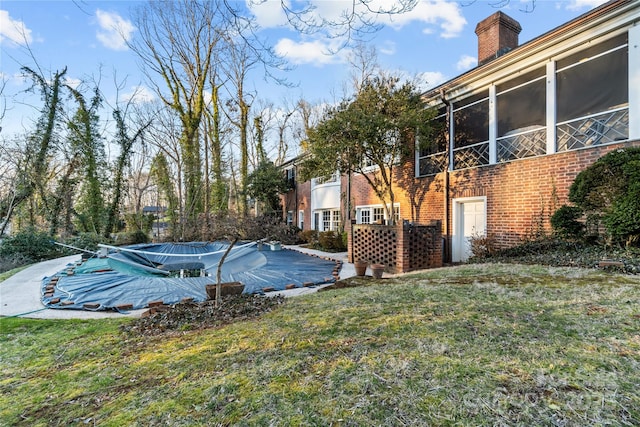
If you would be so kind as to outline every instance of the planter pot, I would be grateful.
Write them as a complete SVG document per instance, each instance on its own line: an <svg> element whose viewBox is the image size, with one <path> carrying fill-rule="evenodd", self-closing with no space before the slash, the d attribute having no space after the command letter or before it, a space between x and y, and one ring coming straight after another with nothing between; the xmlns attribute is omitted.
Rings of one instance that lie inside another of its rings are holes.
<svg viewBox="0 0 640 427"><path fill-rule="evenodd" d="M363 276L366 274L366 270L369 262L360 260L355 262L354 265L356 271L356 275L359 276Z"/></svg>
<svg viewBox="0 0 640 427"><path fill-rule="evenodd" d="M271 251L279 251L282 249L281 244L280 242L274 241L272 242L270 242L270 247Z"/></svg>
<svg viewBox="0 0 640 427"><path fill-rule="evenodd" d="M240 282L225 282L221 284L221 297L229 295L238 295L242 294L245 285ZM216 299L216 284L210 284L204 286L208 297L208 299Z"/></svg>
<svg viewBox="0 0 640 427"><path fill-rule="evenodd" d="M372 264L371 266L372 274L375 279L381 279L384 271L385 266L381 264Z"/></svg>

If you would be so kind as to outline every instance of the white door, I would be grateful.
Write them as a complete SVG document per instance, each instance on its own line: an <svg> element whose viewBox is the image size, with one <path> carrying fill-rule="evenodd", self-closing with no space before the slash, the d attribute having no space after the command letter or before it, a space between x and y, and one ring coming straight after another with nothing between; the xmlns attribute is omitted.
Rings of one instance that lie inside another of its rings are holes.
<svg viewBox="0 0 640 427"><path fill-rule="evenodd" d="M470 241L473 236L484 236L486 231L485 200L471 200L469 201L457 202L455 206L457 207L455 219L456 223L455 237L453 240L452 260L455 262L464 262L471 256L471 248Z"/></svg>

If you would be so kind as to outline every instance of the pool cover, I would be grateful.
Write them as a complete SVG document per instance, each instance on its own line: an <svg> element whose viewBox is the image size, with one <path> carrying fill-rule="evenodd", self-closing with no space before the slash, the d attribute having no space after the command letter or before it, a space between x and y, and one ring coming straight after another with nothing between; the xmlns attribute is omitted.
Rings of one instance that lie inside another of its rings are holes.
<svg viewBox="0 0 640 427"><path fill-rule="evenodd" d="M174 304L187 299L202 301L207 299L205 285L216 283L216 272L219 261L227 247L227 243L213 242L194 242L188 243L143 244L116 248L110 246L106 257L96 257L69 265L64 270L42 280L42 303L49 308L62 308L92 310L114 310L123 311L145 308L155 304ZM270 245L264 245L261 251L254 242L234 245L222 266L222 282L240 281L245 285L244 293L262 293L266 290L281 290L287 288L315 285L335 281L332 274L337 261L307 255L290 249L270 250ZM198 272L201 277L183 277L185 272L190 273Z"/></svg>

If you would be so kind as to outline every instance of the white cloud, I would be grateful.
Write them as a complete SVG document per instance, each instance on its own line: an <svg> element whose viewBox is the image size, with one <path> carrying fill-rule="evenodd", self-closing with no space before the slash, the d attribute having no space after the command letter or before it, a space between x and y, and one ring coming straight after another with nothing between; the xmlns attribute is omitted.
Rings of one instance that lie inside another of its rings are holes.
<svg viewBox="0 0 640 427"><path fill-rule="evenodd" d="M571 10L591 9L600 5L604 3L609 0L572 0L567 2L566 9Z"/></svg>
<svg viewBox="0 0 640 427"><path fill-rule="evenodd" d="M329 25L333 23L343 24L355 4L347 1L305 0L285 1L285 5L297 11L304 10L303 22L311 24L311 29L317 31L306 35L306 40L297 41L290 38L281 38L275 46L275 53L295 64L313 64L320 66L327 64L344 62L346 51L341 44L344 40L344 27ZM412 10L398 14L375 13L375 11L388 11L401 4L399 0L371 0L364 5L360 2L355 2L356 9L354 13L361 18L360 22L368 22L378 25L386 25L398 30L404 26L414 22L427 24L422 32L429 34L438 31L440 36L444 38L458 37L467 23L457 2L450 2L443 0L419 0ZM272 0L245 0L263 27L279 25L286 21L280 2ZM380 54L391 55L395 53L397 47L390 42L386 42L379 48Z"/></svg>
<svg viewBox="0 0 640 427"><path fill-rule="evenodd" d="M267 0L246 0L246 7L252 12L256 19L258 25L263 28L270 28L283 26L288 23L287 17L281 5L281 1ZM285 2L285 6L289 6L288 2Z"/></svg>
<svg viewBox="0 0 640 427"><path fill-rule="evenodd" d="M116 13L103 11L99 9L96 12L96 16L97 22L100 28L96 33L97 38L106 48L114 50L127 50L127 46L126 42L131 39L132 35L135 30L135 28L129 20L124 19Z"/></svg>
<svg viewBox="0 0 640 427"><path fill-rule="evenodd" d="M292 20L297 22L300 26L333 37L344 33L344 25L349 21L353 24L371 23L385 25L398 29L412 22L421 22L429 25L423 30L428 34L439 28L440 36L444 38L456 37L460 34L467 22L463 16L459 3L442 0L419 0L411 10L403 13L384 13L399 9L407 1L393 0L372 0L365 2L355 2L340 0L329 1L325 0L299 0L295 1L284 1L284 6L293 11ZM260 25L264 28L287 25L288 21L280 1L274 0L245 0L248 8L252 11ZM355 21L350 19L352 14L356 17Z"/></svg>
<svg viewBox="0 0 640 427"><path fill-rule="evenodd" d="M469 55L464 55L462 56L461 56L456 65L457 70L461 71L465 71L470 69L476 66L477 64L477 58Z"/></svg>
<svg viewBox="0 0 640 427"><path fill-rule="evenodd" d="M434 26L439 27L441 38L451 38L459 36L467 22L462 13L460 5L456 2L449 2L441 0L420 0L411 11L395 15L379 15L378 21L394 28L399 29L412 22L421 22L428 25L423 29L423 33L430 34L435 32Z"/></svg>
<svg viewBox="0 0 640 427"><path fill-rule="evenodd" d="M11 18L8 11L4 10L0 10L0 44L7 44L10 46L15 47L21 45L30 44L32 40L31 30L27 28L23 22Z"/></svg>
<svg viewBox="0 0 640 427"><path fill-rule="evenodd" d="M122 94L125 102L131 102L135 104L140 104L154 101L156 98L155 94L147 87L138 85L131 87L129 91Z"/></svg>
<svg viewBox="0 0 640 427"><path fill-rule="evenodd" d="M422 72L417 75L416 79L418 82L418 88L424 91L435 87L448 80L445 75L440 72Z"/></svg>
<svg viewBox="0 0 640 427"><path fill-rule="evenodd" d="M391 41L385 41L382 45L378 47L378 51L382 54L387 55L392 55L396 53L396 46L395 42Z"/></svg>
<svg viewBox="0 0 640 427"><path fill-rule="evenodd" d="M312 64L318 66L335 63L343 62L349 50L343 49L338 52L333 52L336 50L333 43L319 40L297 42L287 38L283 38L277 42L274 49L277 55L284 58L297 65L304 64Z"/></svg>

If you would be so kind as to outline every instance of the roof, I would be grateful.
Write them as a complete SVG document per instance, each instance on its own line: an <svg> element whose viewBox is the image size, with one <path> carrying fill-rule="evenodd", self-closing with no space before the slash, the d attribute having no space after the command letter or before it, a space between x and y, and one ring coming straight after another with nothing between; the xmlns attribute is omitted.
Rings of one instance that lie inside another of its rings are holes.
<svg viewBox="0 0 640 427"><path fill-rule="evenodd" d="M449 97L451 91L457 91L456 95L472 92L475 87L469 83L495 73L504 72L509 67L513 68L524 59L559 46L563 42L589 29L607 22L611 24L607 31L613 31L619 28L629 26L630 20L621 18L630 12L633 19L639 19L632 14L638 14L640 9L640 2L633 0L612 0L530 41L523 44L503 55L487 63L478 66L438 86L427 91L423 94L426 98L440 101L445 93ZM465 84L465 89L461 88Z"/></svg>

